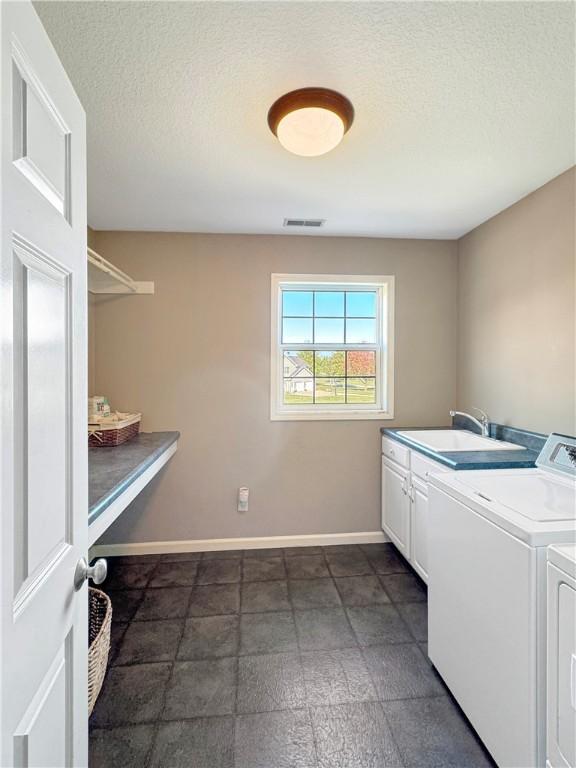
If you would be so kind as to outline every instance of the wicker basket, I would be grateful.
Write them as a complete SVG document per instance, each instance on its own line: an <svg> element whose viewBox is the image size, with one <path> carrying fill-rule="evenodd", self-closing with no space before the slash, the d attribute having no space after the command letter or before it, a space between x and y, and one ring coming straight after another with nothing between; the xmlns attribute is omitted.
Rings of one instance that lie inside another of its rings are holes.
<svg viewBox="0 0 576 768"><path fill-rule="evenodd" d="M117 446L136 436L139 432L141 417L140 413L133 414L121 414L120 416L125 418L112 417L99 422L89 423L89 447L106 447Z"/></svg>
<svg viewBox="0 0 576 768"><path fill-rule="evenodd" d="M110 637L112 610L112 604L110 598L103 592L94 588L89 588L89 641L88 664L88 694L89 714L91 714L100 691L106 671L110 645Z"/></svg>

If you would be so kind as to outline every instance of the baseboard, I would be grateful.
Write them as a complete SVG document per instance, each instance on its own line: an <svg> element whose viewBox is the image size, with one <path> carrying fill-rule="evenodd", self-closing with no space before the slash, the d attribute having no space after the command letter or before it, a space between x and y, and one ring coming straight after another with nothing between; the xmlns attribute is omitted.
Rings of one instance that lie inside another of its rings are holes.
<svg viewBox="0 0 576 768"><path fill-rule="evenodd" d="M102 544L93 546L90 551L90 557L177 553L184 552L213 551L286 547L326 546L342 544L358 544L381 543L389 540L382 531L367 532L261 537L195 540L185 540L114 544Z"/></svg>

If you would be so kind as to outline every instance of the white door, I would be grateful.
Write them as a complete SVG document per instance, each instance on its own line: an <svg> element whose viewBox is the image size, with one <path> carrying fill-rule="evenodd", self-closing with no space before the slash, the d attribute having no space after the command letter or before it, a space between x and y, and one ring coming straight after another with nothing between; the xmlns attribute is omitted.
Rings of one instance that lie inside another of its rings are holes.
<svg viewBox="0 0 576 768"><path fill-rule="evenodd" d="M418 478L412 475L411 484L411 518L412 564L414 568L426 583L428 579L428 489L426 484Z"/></svg>
<svg viewBox="0 0 576 768"><path fill-rule="evenodd" d="M397 547L406 558L410 559L410 500L408 488L409 471L383 457L382 462L382 527Z"/></svg>
<svg viewBox="0 0 576 768"><path fill-rule="evenodd" d="M74 591L75 565L87 552L86 327L86 160L84 111L30 2L1 2L1 89L2 127L1 171L2 201L0 272L1 499L0 616L0 764L2 768L83 766L87 764L87 587Z"/></svg>

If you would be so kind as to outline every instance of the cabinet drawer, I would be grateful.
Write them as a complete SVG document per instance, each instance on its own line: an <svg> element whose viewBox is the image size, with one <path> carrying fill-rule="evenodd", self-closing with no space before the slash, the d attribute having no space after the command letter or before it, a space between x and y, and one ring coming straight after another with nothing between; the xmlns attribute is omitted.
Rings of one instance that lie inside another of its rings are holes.
<svg viewBox="0 0 576 768"><path fill-rule="evenodd" d="M382 455L406 468L410 468L410 450L398 442L382 436Z"/></svg>
<svg viewBox="0 0 576 768"><path fill-rule="evenodd" d="M437 462L423 456L415 451L412 451L411 460L411 469L413 474L420 478L425 482L427 482L428 473L440 473L452 471L449 468Z"/></svg>

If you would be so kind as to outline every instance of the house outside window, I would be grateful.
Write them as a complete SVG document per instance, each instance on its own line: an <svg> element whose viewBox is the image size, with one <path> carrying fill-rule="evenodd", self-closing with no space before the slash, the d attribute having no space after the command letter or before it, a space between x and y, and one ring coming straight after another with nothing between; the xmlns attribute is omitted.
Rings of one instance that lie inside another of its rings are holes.
<svg viewBox="0 0 576 768"><path fill-rule="evenodd" d="M374 419L393 419L393 358L394 278L389 276L289 275L272 274L271 420Z"/></svg>

